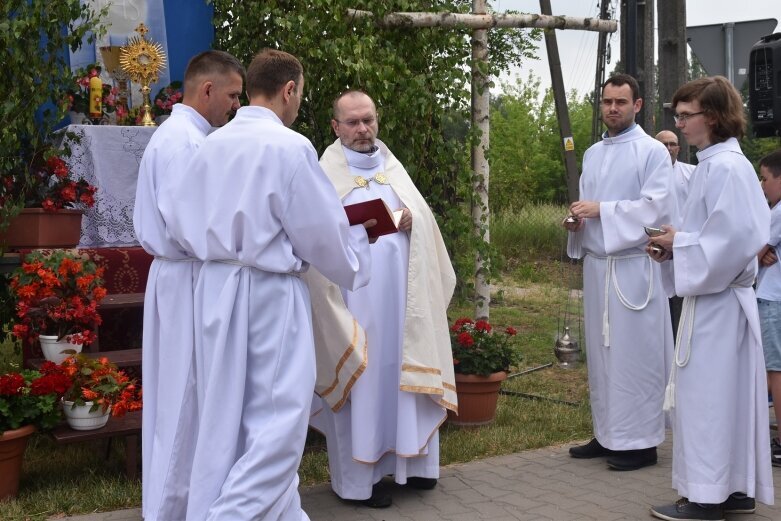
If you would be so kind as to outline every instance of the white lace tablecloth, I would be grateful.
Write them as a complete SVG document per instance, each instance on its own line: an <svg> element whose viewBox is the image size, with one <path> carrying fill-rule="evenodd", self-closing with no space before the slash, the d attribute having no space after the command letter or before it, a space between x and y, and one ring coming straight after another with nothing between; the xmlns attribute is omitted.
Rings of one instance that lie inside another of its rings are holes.
<svg viewBox="0 0 781 521"><path fill-rule="evenodd" d="M70 147L71 155L66 160L76 178L85 180L98 188L95 205L86 211L82 220L80 248L90 248L135 246L139 244L133 231L133 211L139 165L145 148L156 127L96 125L70 125L57 134L56 145L60 147ZM75 134L75 138L68 137L68 133Z"/></svg>

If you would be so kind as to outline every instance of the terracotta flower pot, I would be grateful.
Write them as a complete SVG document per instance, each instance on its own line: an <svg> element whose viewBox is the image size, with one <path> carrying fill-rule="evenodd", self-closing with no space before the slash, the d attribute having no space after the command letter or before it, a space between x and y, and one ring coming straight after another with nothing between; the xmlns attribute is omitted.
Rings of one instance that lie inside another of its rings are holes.
<svg viewBox="0 0 781 521"><path fill-rule="evenodd" d="M462 374L456 373L455 378L458 400L458 416L448 410L448 422L454 425L463 426L476 426L489 424L493 422L495 418L498 396L502 381L506 379L508 373L501 371L486 376Z"/></svg>
<svg viewBox="0 0 781 521"><path fill-rule="evenodd" d="M59 248L72 248L77 246L80 241L82 210L62 209L55 212L47 212L40 208L25 208L21 213L11 220L10 225L4 232L0 232L0 243L14 249Z"/></svg>
<svg viewBox="0 0 781 521"><path fill-rule="evenodd" d="M0 436L0 501L17 495L22 467L23 455L29 438L35 431L35 427L31 425L27 425L18 429L6 431Z"/></svg>

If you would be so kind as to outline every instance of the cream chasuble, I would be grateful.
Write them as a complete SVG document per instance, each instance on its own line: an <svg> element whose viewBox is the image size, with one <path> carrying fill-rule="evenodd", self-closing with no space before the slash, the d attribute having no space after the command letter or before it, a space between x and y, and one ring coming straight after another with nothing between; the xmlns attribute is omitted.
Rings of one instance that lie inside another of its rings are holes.
<svg viewBox="0 0 781 521"><path fill-rule="evenodd" d="M337 494L346 499L363 499L371 496L371 486L385 475L393 474L398 483L405 483L408 476L439 477L438 427L445 418L445 407L455 407L451 352L445 311L454 287L454 274L433 216L401 165L384 147L369 155L344 149L338 141L324 153L321 163L345 205L381 197L392 210L408 207L413 215L412 233L401 232L380 237L372 247L372 276L370 284L356 291L342 292L343 301L365 330L368 341L368 365L350 392L349 399L337 413L326 408L313 416L310 423L327 435L332 485ZM424 343L409 343L418 329L435 335ZM313 301L313 314L316 318L320 311ZM416 230L419 247L416 251Z"/></svg>

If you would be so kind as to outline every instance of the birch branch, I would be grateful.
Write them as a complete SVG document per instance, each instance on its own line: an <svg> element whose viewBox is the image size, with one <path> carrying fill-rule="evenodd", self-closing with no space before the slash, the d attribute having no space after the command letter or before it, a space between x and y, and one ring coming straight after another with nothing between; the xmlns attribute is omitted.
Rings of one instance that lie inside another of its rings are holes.
<svg viewBox="0 0 781 521"><path fill-rule="evenodd" d="M615 33L618 27L616 20L607 20L596 18L586 18L532 14L466 14L419 12L398 12L389 14L378 20L378 25L382 27L460 27L472 29L507 28L533 27L547 29L572 29ZM357 18L374 17L373 13L361 10L347 9L348 16Z"/></svg>

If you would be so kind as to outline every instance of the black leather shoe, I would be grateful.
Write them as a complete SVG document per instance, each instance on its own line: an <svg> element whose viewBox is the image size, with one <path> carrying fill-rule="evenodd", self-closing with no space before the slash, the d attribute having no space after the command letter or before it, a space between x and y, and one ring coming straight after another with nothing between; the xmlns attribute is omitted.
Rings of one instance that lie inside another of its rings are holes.
<svg viewBox="0 0 781 521"><path fill-rule="evenodd" d="M636 470L648 466L657 464L657 451L656 447L651 447L646 449L619 451L613 451L613 454L607 460L608 467L613 470L626 471Z"/></svg>
<svg viewBox="0 0 781 521"><path fill-rule="evenodd" d="M654 517L668 521L725 521L724 510L722 504L704 504L689 502L687 498L681 498L674 504L655 507L651 508L651 513Z"/></svg>
<svg viewBox="0 0 781 521"><path fill-rule="evenodd" d="M590 459L604 456L608 456L614 453L613 451L602 446L595 437L591 441L586 444L572 447L568 450L571 457L581 459Z"/></svg>
<svg viewBox="0 0 781 521"><path fill-rule="evenodd" d="M725 513L742 514L751 514L755 513L756 506L755 505L755 499L747 496L745 493L732 493L722 505Z"/></svg>
<svg viewBox="0 0 781 521"><path fill-rule="evenodd" d="M372 494L370 498L363 500L356 500L346 499L345 501L352 504L364 506L371 508L388 508L392 503L392 497L390 491L379 483L372 486Z"/></svg>
<svg viewBox="0 0 781 521"><path fill-rule="evenodd" d="M437 484L437 479L433 478L409 477L407 480L406 485L412 488L423 490L429 490L434 488Z"/></svg>

